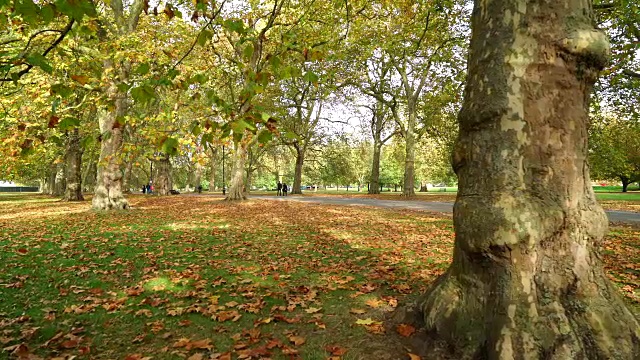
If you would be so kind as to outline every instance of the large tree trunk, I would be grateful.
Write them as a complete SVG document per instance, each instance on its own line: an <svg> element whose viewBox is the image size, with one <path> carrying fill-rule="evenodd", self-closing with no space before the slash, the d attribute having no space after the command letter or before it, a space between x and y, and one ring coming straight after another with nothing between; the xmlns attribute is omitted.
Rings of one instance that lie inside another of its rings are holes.
<svg viewBox="0 0 640 360"><path fill-rule="evenodd" d="M233 166L229 190L226 196L226 200L231 201L246 200L246 196L244 192L244 167L247 155L246 145L239 143L235 143L235 152L233 158Z"/></svg>
<svg viewBox="0 0 640 360"><path fill-rule="evenodd" d="M110 98L114 100L115 109L111 110L101 111L99 118L99 124L102 137L101 143L101 147L96 180L96 185L92 202L92 207L97 210L127 209L129 205L122 192L122 181L121 160L120 156L123 141L122 126L116 119L123 117L126 113L126 95L119 92L115 83L111 83L108 91ZM108 60L108 67L113 71L113 67Z"/></svg>
<svg viewBox="0 0 640 360"><path fill-rule="evenodd" d="M293 184L290 190L290 194L302 194L301 186L301 179L304 160L305 150L296 145L296 158L294 178Z"/></svg>
<svg viewBox="0 0 640 360"><path fill-rule="evenodd" d="M379 187L380 168L381 148L381 144L377 142L374 142L373 149L372 165L371 170L371 174L369 182L368 193L371 194L379 194L380 192Z"/></svg>
<svg viewBox="0 0 640 360"><path fill-rule="evenodd" d="M156 174L154 186L154 191L163 196L170 195L170 191L172 188L172 184L171 171L172 167L169 156L165 154L165 156L159 159L154 161L155 164Z"/></svg>
<svg viewBox="0 0 640 360"><path fill-rule="evenodd" d="M592 26L590 1L495 0L490 2L477 0L472 19L472 37L464 104L459 116L460 132L452 162L459 178L459 190L454 209L455 243L452 266L432 286L421 301L422 316L427 333L448 344L456 359L636 359L640 354L640 326L604 273L598 247L607 230L607 217L598 204L590 185L587 157L588 102L593 83L608 54L607 38Z"/></svg>
<svg viewBox="0 0 640 360"><path fill-rule="evenodd" d="M84 200L82 192L82 152L80 144L79 130L76 128L68 134L66 154L66 179L67 187L65 196L65 200L70 201L80 201Z"/></svg>

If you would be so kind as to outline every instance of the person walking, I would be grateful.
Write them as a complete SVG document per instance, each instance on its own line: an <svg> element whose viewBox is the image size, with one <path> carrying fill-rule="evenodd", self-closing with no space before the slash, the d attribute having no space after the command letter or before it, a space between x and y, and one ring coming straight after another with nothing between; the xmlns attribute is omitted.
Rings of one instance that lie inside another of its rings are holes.
<svg viewBox="0 0 640 360"><path fill-rule="evenodd" d="M287 184L285 183L283 183L282 186L282 192L283 196L287 196L288 188Z"/></svg>
<svg viewBox="0 0 640 360"><path fill-rule="evenodd" d="M278 190L277 196L281 196L282 195L283 185L280 181L278 181L277 186L277 192Z"/></svg>

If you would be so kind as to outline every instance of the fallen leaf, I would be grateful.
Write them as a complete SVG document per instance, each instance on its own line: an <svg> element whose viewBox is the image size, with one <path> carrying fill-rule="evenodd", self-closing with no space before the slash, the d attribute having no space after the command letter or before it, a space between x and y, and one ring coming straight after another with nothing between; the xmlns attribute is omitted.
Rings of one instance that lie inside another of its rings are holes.
<svg viewBox="0 0 640 360"><path fill-rule="evenodd" d="M416 331L415 327L405 324L399 324L396 328L396 330L401 336L408 337L414 334Z"/></svg>
<svg viewBox="0 0 640 360"><path fill-rule="evenodd" d="M289 339L294 345L299 346L305 343L306 342L305 338L304 338L300 336L290 336Z"/></svg>

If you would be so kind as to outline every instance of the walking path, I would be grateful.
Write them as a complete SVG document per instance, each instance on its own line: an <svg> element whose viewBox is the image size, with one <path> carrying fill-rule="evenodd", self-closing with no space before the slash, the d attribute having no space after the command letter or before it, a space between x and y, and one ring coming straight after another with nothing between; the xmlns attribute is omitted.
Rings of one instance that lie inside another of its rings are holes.
<svg viewBox="0 0 640 360"><path fill-rule="evenodd" d="M300 202L328 204L352 206L367 206L403 209L449 213L453 212L453 202L408 201L398 200L385 200L368 198L342 197L331 197L325 196L311 197L289 196L285 197L257 195L251 198L281 201L296 201ZM640 225L640 213L608 210L606 212L611 222L619 222L637 225Z"/></svg>

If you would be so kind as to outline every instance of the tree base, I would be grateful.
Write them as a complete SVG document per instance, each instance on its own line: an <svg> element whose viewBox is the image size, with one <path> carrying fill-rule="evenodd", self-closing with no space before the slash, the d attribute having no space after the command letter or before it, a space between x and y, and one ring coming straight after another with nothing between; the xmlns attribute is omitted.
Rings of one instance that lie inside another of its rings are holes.
<svg viewBox="0 0 640 360"><path fill-rule="evenodd" d="M96 191L92 200L92 208L95 210L125 210L130 208L128 201L121 195L123 194L109 196L106 191Z"/></svg>
<svg viewBox="0 0 640 360"><path fill-rule="evenodd" d="M627 309L614 288L602 277L594 276L591 282L577 280L568 282L569 286L560 292L551 292L544 280L546 270L532 278L532 290L525 294L514 290L523 284L508 283L501 279L493 283L499 287L492 289L476 279L455 276L450 268L418 302L399 313L396 321L413 322L422 328L423 344L439 343L452 359L551 359L555 360L576 359L610 359L631 360L640 358L640 325L631 312ZM440 354L438 358L447 358ZM557 273L550 276L557 278Z"/></svg>
<svg viewBox="0 0 640 360"><path fill-rule="evenodd" d="M247 197L245 193L241 191L229 191L227 194L226 198L225 196L225 201L242 201L247 200Z"/></svg>

